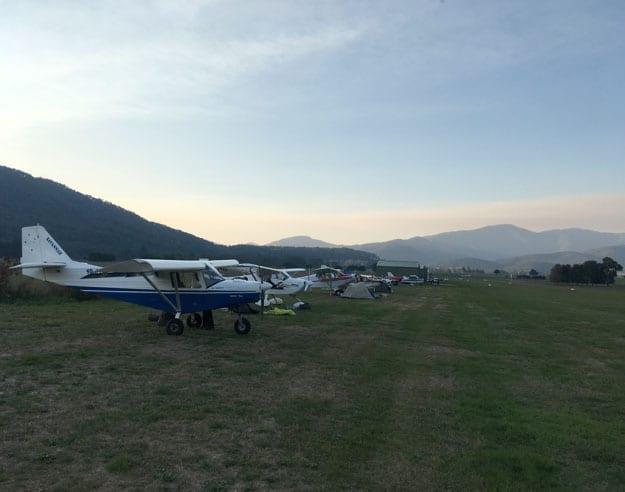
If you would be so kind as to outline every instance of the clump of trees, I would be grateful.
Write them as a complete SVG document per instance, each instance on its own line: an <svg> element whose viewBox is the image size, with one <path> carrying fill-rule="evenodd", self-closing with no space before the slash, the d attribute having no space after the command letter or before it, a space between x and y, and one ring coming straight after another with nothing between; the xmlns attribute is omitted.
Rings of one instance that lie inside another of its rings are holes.
<svg viewBox="0 0 625 492"><path fill-rule="evenodd" d="M547 278L543 275L540 275L538 271L534 269L531 269L529 273L530 274L518 274L515 278L522 279L540 280L544 280Z"/></svg>
<svg viewBox="0 0 625 492"><path fill-rule="evenodd" d="M7 258L2 258L0 261L0 297L1 297L7 294L9 290L9 278L11 274L10 268L12 265L12 261Z"/></svg>
<svg viewBox="0 0 625 492"><path fill-rule="evenodd" d="M613 284L618 271L623 271L623 266L613 259L609 257L604 257L601 263L591 260L585 262L581 264L556 264L551 270L549 277L550 282L585 284L604 284L609 285Z"/></svg>

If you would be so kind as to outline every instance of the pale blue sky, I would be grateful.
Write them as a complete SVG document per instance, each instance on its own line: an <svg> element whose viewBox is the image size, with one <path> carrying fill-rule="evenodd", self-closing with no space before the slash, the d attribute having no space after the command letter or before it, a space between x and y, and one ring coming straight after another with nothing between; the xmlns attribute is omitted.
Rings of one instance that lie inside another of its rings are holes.
<svg viewBox="0 0 625 492"><path fill-rule="evenodd" d="M345 244L401 238L510 222L534 230L575 226L615 232L625 232L625 1L480 1L432 0L383 2L235 1L0 1L0 163L61 182L77 190L117 204L146 217L221 243L265 242L287 236L303 234Z"/></svg>

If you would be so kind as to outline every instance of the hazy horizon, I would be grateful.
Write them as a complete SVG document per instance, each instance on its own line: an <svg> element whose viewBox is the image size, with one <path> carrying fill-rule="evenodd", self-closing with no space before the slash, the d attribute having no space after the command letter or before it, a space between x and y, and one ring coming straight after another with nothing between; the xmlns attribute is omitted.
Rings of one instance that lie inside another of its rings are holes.
<svg viewBox="0 0 625 492"><path fill-rule="evenodd" d="M534 230L518 226L515 224L502 223L498 224L491 224L469 229L460 229L448 230L426 235L415 235L408 237L392 237L378 242L384 242L396 240L408 240L417 237L421 237L426 238L435 236L446 233L467 232L491 227L508 226L517 227L533 233L539 233L555 231L574 230L578 230L594 232L605 234L625 234L625 231L608 231L576 227ZM301 234L289 236L276 239L263 244L255 243L261 245L266 245L286 239L301 238L305 238L328 243L339 246L349 246L359 244L368 244L366 243L359 243L343 244L333 243L322 238Z"/></svg>
<svg viewBox="0 0 625 492"><path fill-rule="evenodd" d="M479 1L468 4L437 0L373 2L255 2L211 0L77 3L64 0L49 2L3 2L0 31L0 162L116 204L147 218L222 244L254 242L261 244L300 234L339 244L375 242L509 223L534 231L575 227L616 233L625 230L623 159L625 155L625 35L625 7L617 2L588 3L580 0L545 2Z"/></svg>

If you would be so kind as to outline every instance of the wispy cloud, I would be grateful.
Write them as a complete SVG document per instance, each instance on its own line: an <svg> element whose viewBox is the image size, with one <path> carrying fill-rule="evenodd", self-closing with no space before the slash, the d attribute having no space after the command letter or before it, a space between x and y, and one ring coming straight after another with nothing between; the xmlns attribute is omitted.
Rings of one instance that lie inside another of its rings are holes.
<svg viewBox="0 0 625 492"><path fill-rule="evenodd" d="M416 60L443 66L449 69L456 67L473 70L490 69L535 61L555 61L559 59L595 53L625 44L619 28L624 16L622 8L611 9L609 5L588 4L583 2L557 1L500 2L478 1L467 4L452 2L432 2L427 4L427 8L415 7L412 15L404 17L401 22L405 24L398 32L404 35L397 41L410 42ZM409 23L412 29L405 29Z"/></svg>
<svg viewBox="0 0 625 492"><path fill-rule="evenodd" d="M219 2L198 2L184 2L184 8L169 2L130 3L126 2L76 3L21 3L16 7L9 7L0 19L0 44L5 47L0 52L0 103L3 108L0 124L2 131L54 121L149 114L172 115L206 109L216 102L215 94L237 80L317 52L327 52L355 41L364 33L363 27L334 24L311 25L302 33L287 29L277 32L240 35L239 31L210 30L205 26L217 22L212 17L212 8L218 17L225 7Z"/></svg>
<svg viewBox="0 0 625 492"><path fill-rule="evenodd" d="M96 2L25 2L3 2L0 24L0 100L2 107L0 124L3 131L52 121L133 115L173 114L203 111L218 111L220 93L245 77L259 77L277 67L318 54L330 54L348 46L359 45L354 61L363 73L375 80L376 65L380 76L397 77L416 84L483 70L490 70L538 59L549 59L603 49L606 45L623 44L618 19L611 21L599 7L562 8L569 3L552 2L460 4L436 1L375 3L291 2L229 2L206 0L127 2L115 0Z"/></svg>

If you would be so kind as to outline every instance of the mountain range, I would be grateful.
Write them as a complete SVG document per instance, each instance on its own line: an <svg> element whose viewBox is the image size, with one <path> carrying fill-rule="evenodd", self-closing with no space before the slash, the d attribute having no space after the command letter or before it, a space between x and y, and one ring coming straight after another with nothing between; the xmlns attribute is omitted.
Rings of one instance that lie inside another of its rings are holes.
<svg viewBox="0 0 625 492"><path fill-rule="evenodd" d="M416 261L432 267L465 267L487 271L498 269L514 272L535 269L546 274L555 263L580 263L588 259L600 260L606 255L625 265L625 233L606 233L582 229L567 229L535 232L512 225L495 225L472 230L448 232L434 235L366 244L338 245L305 236L286 238L264 246L248 245L224 246L164 225L148 221L130 211L71 189L59 183L43 178L37 178L16 169L0 166L0 256L20 256L20 230L22 226L40 223L59 241L70 255L83 259L123 259L136 257L189 258L207 257L215 259L236 257L241 260L273 266L296 267L323 264L373 264L377 258Z"/></svg>
<svg viewBox="0 0 625 492"><path fill-rule="evenodd" d="M94 197L80 193L61 184L44 178L36 178L24 172L0 165L0 257L19 257L21 253L21 226L42 224L72 257L94 261L119 260L131 258L155 258L196 259L201 257L214 259L233 258L262 265L289 267L316 266L320 264L373 264L377 258L374 254L345 248L332 247L328 248L282 247L247 245L224 246L164 225L148 221L132 212Z"/></svg>
<svg viewBox="0 0 625 492"><path fill-rule="evenodd" d="M395 239L391 241L349 245L348 247L373 253L383 259L418 261L425 265L442 268L453 267L464 267L489 271L496 269L503 269L507 271L528 271L533 269L546 274L555 263L580 263L587 260L600 260L605 256L610 256L621 263L625 263L625 233L607 233L575 228L535 232L508 224L501 224L472 230L456 231L427 236L416 236L409 239ZM303 235L295 238L286 238L269 244L287 246L294 240L300 245L319 244L319 240L310 238L310 242L306 241Z"/></svg>

